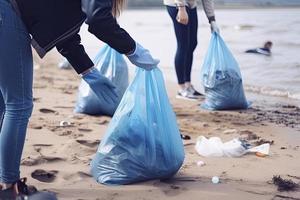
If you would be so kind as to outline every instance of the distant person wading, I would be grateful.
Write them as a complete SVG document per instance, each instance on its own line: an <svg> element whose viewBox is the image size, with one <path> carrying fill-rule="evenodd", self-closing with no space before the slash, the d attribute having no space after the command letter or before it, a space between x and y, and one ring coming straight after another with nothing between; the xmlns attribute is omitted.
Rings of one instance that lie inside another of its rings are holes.
<svg viewBox="0 0 300 200"><path fill-rule="evenodd" d="M271 51L273 44L271 41L266 41L268 42L265 42L264 46L260 48L250 49L245 52L247 53L251 53L260 54L262 55L271 56Z"/></svg>

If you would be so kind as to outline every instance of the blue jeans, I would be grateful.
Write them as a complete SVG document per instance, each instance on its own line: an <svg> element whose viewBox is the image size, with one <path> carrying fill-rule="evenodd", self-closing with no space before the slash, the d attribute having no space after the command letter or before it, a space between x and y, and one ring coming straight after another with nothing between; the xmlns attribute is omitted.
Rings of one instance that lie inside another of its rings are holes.
<svg viewBox="0 0 300 200"><path fill-rule="evenodd" d="M175 57L175 66L178 82L179 84L183 84L187 82L191 82L191 74L193 59L193 53L197 45L198 18L197 13L197 8L190 9L189 7L186 7L189 19L189 23L186 25L181 24L175 19L179 10L175 7L171 6L167 6L167 10L173 22L177 43L177 49Z"/></svg>
<svg viewBox="0 0 300 200"><path fill-rule="evenodd" d="M0 182L8 184L16 182L20 176L20 162L24 144L28 122L32 112L33 104L32 91L33 65L31 48L30 43L30 37L24 25L21 20L14 11L8 0L0 0L0 83L0 116L1 120L0 133Z"/></svg>

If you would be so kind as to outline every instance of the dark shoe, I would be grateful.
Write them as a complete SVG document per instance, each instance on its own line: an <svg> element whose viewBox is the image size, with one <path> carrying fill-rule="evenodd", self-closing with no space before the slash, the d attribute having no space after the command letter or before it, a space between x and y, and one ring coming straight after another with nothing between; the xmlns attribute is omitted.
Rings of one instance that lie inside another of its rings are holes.
<svg viewBox="0 0 300 200"><path fill-rule="evenodd" d="M23 178L21 179L15 183L13 185L11 188L5 190L1 190L0 193L0 200L57 200L55 196L55 195L52 194L47 192L38 192L36 188L34 186L30 186L26 185L27 178Z"/></svg>
<svg viewBox="0 0 300 200"><path fill-rule="evenodd" d="M53 194L49 192L38 192L32 195L27 196L26 198L16 199L17 200L57 200L56 196Z"/></svg>

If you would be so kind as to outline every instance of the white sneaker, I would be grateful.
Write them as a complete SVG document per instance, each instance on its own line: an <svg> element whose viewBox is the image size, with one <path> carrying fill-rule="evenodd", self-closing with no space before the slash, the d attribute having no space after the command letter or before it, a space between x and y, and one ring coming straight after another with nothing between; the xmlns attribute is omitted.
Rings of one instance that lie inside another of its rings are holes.
<svg viewBox="0 0 300 200"><path fill-rule="evenodd" d="M193 85L190 85L187 89L190 93L197 97L200 96L205 96L203 94L199 92L194 89Z"/></svg>
<svg viewBox="0 0 300 200"><path fill-rule="evenodd" d="M188 100L195 101L197 101L198 98L190 92L189 93L188 89L182 89L184 90L179 90L177 94L176 98Z"/></svg>

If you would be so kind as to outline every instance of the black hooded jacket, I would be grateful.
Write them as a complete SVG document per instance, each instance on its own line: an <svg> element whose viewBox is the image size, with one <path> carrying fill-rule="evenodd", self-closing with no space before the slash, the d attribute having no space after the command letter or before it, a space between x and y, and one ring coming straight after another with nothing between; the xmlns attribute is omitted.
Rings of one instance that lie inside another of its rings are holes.
<svg viewBox="0 0 300 200"><path fill-rule="evenodd" d="M119 26L116 20L112 15L112 0L10 0L16 11L21 17L28 30L32 37L32 44L41 58L45 56L48 51L55 47L63 56L67 58L78 74L83 72L93 66L93 63L86 53L83 46L81 44L81 39L78 33L84 21L89 25L89 31L102 41L107 43L121 53L128 53L135 48L135 43L128 33Z"/></svg>

